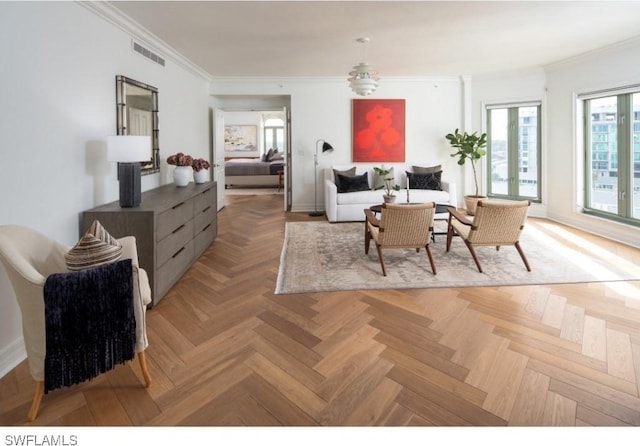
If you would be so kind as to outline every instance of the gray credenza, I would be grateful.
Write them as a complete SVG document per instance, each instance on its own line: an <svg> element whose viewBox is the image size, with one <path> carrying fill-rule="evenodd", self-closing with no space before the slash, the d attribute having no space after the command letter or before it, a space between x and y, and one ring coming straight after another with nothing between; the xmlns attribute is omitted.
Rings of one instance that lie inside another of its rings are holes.
<svg viewBox="0 0 640 446"><path fill-rule="evenodd" d="M81 220L81 237L94 220L98 220L113 237L120 238L126 236L136 236L139 263L148 273L153 296L152 306L156 304L210 245L217 235L217 182L209 182L201 184L190 183L185 187L177 187L174 183L143 192L140 207L121 208L118 201L106 204L83 212Z"/></svg>

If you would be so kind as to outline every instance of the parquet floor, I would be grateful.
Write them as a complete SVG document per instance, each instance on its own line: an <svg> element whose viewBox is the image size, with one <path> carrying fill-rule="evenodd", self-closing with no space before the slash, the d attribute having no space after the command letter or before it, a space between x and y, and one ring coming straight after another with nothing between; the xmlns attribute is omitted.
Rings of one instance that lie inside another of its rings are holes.
<svg viewBox="0 0 640 446"><path fill-rule="evenodd" d="M154 383L144 390L136 360L86 383L45 395L35 425L92 426L202 426L605 426L640 425L640 282L511 287L339 292L274 296L274 291L286 220L310 220L306 214L283 214L281 195L227 197L228 204L219 214L219 235L213 245L157 306L147 313L149 342L148 361ZM0 380L0 425L24 426L34 387L25 362ZM640 262L640 251L576 231L568 230L632 262Z"/></svg>

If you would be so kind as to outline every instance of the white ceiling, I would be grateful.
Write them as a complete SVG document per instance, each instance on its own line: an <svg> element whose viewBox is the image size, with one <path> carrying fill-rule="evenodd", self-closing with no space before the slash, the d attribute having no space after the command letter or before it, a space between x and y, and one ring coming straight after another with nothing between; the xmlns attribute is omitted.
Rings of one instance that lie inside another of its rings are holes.
<svg viewBox="0 0 640 446"><path fill-rule="evenodd" d="M369 62L382 76L426 76L477 75L541 66L635 37L640 36L640 1L279 1L143 1L139 2L115 1L113 5L212 76L345 76L358 62ZM370 43L362 44L355 41L361 37L370 37Z"/></svg>

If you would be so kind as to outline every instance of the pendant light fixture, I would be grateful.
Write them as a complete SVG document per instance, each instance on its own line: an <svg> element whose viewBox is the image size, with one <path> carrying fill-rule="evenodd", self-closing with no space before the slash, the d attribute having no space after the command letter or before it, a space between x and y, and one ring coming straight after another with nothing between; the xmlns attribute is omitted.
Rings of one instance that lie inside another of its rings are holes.
<svg viewBox="0 0 640 446"><path fill-rule="evenodd" d="M354 69L348 74L351 76L348 80L350 84L349 85L353 92L361 96L367 96L373 93L377 89L379 77L377 71L372 66L364 62L362 62L352 68ZM357 42L364 44L369 43L370 39L365 37L363 38L358 38Z"/></svg>

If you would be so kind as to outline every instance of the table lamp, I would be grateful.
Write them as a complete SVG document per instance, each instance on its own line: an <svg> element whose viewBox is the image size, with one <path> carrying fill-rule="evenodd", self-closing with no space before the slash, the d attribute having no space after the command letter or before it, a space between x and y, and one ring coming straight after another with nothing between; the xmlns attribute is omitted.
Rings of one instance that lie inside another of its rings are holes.
<svg viewBox="0 0 640 446"><path fill-rule="evenodd" d="M119 198L120 207L136 207L140 205L141 199L141 162L149 161L151 152L151 140L150 136L117 135L119 136L109 136L107 140L108 154L108 160L112 162L118 162Z"/></svg>

